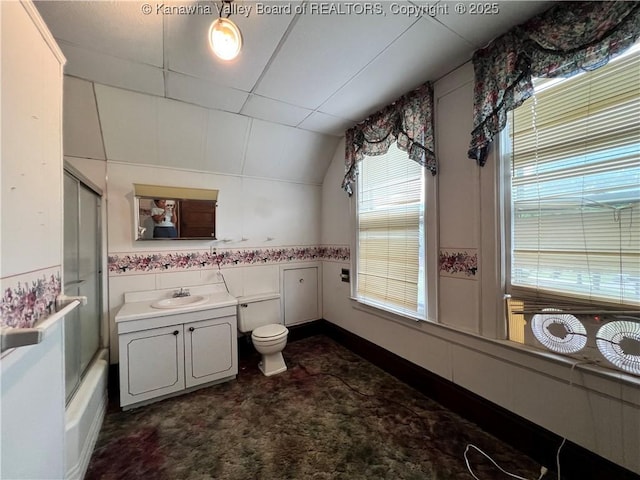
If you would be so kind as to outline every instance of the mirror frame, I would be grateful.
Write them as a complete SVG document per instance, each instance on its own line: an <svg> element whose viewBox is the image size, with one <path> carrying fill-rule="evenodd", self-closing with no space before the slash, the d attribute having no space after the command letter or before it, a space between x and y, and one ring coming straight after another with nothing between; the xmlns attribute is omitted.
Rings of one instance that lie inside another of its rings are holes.
<svg viewBox="0 0 640 480"><path fill-rule="evenodd" d="M133 214L134 222L134 241L181 240L216 240L216 217L218 190L194 188L177 187L141 184L134 184L134 210ZM151 219L150 213L144 213L150 209L150 205L143 205L148 199L152 203L154 199L162 199L173 204L178 218L176 227L179 233L178 237L169 237L151 238L144 236L148 228L145 224ZM188 214L197 219L204 217L213 223L190 225L198 230L204 230L211 232L210 236L181 236L180 231L184 228L181 224L181 219L185 219ZM206 211L196 211L202 205L206 206ZM186 210L188 204L190 210Z"/></svg>

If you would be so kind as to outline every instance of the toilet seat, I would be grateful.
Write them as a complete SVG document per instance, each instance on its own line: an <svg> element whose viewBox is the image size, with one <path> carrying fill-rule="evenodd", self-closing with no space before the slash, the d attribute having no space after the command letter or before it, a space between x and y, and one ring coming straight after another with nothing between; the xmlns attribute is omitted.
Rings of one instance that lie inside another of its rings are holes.
<svg viewBox="0 0 640 480"><path fill-rule="evenodd" d="M260 341L269 340L274 340L284 336L288 335L288 329L284 325L278 324L269 324L256 328L252 333L252 337L256 338Z"/></svg>

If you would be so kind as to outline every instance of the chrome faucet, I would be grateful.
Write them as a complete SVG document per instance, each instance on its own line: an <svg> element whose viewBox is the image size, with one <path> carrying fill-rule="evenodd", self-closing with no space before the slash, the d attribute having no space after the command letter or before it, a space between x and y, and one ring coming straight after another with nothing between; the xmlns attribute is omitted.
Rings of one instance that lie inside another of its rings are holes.
<svg viewBox="0 0 640 480"><path fill-rule="evenodd" d="M182 297L186 297L191 295L190 291L187 289L180 288L180 290L175 292L174 291L173 297L175 298Z"/></svg>

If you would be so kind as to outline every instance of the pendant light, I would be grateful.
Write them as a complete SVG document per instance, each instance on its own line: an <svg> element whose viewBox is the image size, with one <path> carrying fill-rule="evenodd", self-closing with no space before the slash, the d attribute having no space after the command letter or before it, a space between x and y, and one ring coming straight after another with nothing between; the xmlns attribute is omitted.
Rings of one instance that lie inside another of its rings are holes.
<svg viewBox="0 0 640 480"><path fill-rule="evenodd" d="M241 51L242 45L242 36L238 27L229 18L232 9L231 4L233 0L223 0L219 18L213 21L209 30L209 43L214 54L219 58L223 60L228 61L235 59ZM222 13L227 10L227 17L222 19Z"/></svg>

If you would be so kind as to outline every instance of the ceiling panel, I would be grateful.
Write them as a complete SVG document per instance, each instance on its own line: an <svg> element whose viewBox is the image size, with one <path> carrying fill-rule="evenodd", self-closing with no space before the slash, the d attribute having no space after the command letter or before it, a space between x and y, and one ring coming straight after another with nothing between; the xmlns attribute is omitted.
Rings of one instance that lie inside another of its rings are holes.
<svg viewBox="0 0 640 480"><path fill-rule="evenodd" d="M258 120L253 120L246 153L243 174L250 176L281 179L298 182L321 184L326 170L331 160L339 138L275 124Z"/></svg>
<svg viewBox="0 0 640 480"><path fill-rule="evenodd" d="M488 3L463 1L454 3L450 2L449 14L436 16L437 21L445 25L475 46L475 49L484 47L492 40L516 25L522 23L531 17L549 8L555 2L551 1L510 1L494 2L486 2ZM455 14L454 7L460 4L465 6L465 14ZM482 14L478 12L487 7L491 13Z"/></svg>
<svg viewBox="0 0 640 480"><path fill-rule="evenodd" d="M158 165L189 169L195 169L203 163L205 149L208 112L204 108L168 99L158 98L157 103L158 118L157 123Z"/></svg>
<svg viewBox="0 0 640 480"><path fill-rule="evenodd" d="M173 72L165 72L166 90L166 97L180 100L209 108L236 113L240 111L250 94L240 90L216 84L205 80Z"/></svg>
<svg viewBox="0 0 640 480"><path fill-rule="evenodd" d="M95 89L102 133L108 160L112 160L146 164L157 164L158 153L157 130L157 97L127 91L95 84Z"/></svg>
<svg viewBox="0 0 640 480"><path fill-rule="evenodd" d="M473 51L473 47L454 33L428 17L419 20L387 49L318 109L323 112L342 117L349 117L358 122L377 110L391 103L405 93L415 88L427 79L436 79L449 71L451 64L458 65L469 59ZM376 82L372 83L370 78L375 78Z"/></svg>
<svg viewBox="0 0 640 480"><path fill-rule="evenodd" d="M64 80L64 88L63 131L64 139L63 143L65 156L71 156L84 158L105 160L104 146L102 140L96 102L92 83L90 82L66 76Z"/></svg>
<svg viewBox="0 0 640 480"><path fill-rule="evenodd" d="M141 9L145 2L129 1L124 2L104 1L59 1L36 1L35 3L55 38L92 51L104 53L112 56L160 67L163 65L163 16L158 14L144 15Z"/></svg>
<svg viewBox="0 0 640 480"><path fill-rule="evenodd" d="M232 61L221 61L212 54L208 43L207 34L212 21L218 16L194 15L175 15L167 18L167 37L166 41L167 59L167 66L169 70L186 74L249 92L257 81L292 19L291 15L252 15L248 17L237 15L231 17L241 30L243 38L243 49L239 57Z"/></svg>
<svg viewBox="0 0 640 480"><path fill-rule="evenodd" d="M251 121L248 117L235 114L210 110L208 116L205 157L202 170L221 173L236 174L241 174L244 160L244 154L247 141L248 131Z"/></svg>
<svg viewBox="0 0 640 480"><path fill-rule="evenodd" d="M66 74L97 82L106 85L163 96L164 92L164 82L162 70L156 67L98 53L60 42L60 46L67 60L64 70Z"/></svg>
<svg viewBox="0 0 640 480"><path fill-rule="evenodd" d="M329 135L340 136L344 135L345 130L353 126L355 122L350 120L334 116L320 112L314 112L297 126L301 128Z"/></svg>
<svg viewBox="0 0 640 480"><path fill-rule="evenodd" d="M308 15L300 17L280 50L256 88L258 94L313 109L325 101L333 92L344 84L381 52L391 42L409 27L414 20L404 16L364 15Z"/></svg>
<svg viewBox="0 0 640 480"><path fill-rule="evenodd" d="M242 109L241 113L248 116L281 124L291 126L296 126L313 112L311 110L288 104L256 95L251 95L247 102Z"/></svg>

